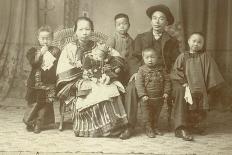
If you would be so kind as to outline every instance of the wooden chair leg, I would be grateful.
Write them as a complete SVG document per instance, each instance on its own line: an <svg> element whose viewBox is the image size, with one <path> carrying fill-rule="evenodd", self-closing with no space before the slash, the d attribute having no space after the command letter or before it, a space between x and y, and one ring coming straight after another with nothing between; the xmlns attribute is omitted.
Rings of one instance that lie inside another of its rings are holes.
<svg viewBox="0 0 232 155"><path fill-rule="evenodd" d="M63 123L64 119L65 107L65 103L61 101L60 104L60 119L59 130L62 131L63 131Z"/></svg>

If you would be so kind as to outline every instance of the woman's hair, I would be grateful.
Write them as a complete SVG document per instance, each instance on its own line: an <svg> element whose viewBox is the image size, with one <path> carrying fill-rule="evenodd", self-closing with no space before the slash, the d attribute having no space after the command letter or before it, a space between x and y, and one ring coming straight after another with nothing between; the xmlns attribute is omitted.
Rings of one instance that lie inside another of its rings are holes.
<svg viewBox="0 0 232 155"><path fill-rule="evenodd" d="M93 21L89 18L84 16L81 17L78 17L74 24L74 31L75 33L77 29L77 25L79 21L84 20L88 22L89 22L92 32L94 29Z"/></svg>
<svg viewBox="0 0 232 155"><path fill-rule="evenodd" d="M37 32L37 36L39 36L39 33L42 32L49 32L52 38L53 36L53 31L51 27L47 25L44 25L40 27Z"/></svg>

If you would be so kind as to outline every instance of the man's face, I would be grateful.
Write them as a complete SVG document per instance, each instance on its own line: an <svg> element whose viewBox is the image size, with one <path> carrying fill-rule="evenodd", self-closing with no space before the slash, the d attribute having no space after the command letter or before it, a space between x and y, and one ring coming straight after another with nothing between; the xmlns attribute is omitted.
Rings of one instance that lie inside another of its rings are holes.
<svg viewBox="0 0 232 155"><path fill-rule="evenodd" d="M191 35L188 41L189 47L191 52L196 52L200 51L203 47L204 43L204 40L202 36L198 34L195 34Z"/></svg>
<svg viewBox="0 0 232 155"><path fill-rule="evenodd" d="M166 16L163 12L157 11L155 11L152 15L151 20L151 24L154 31L162 32L166 29L165 28L168 24L168 22Z"/></svg>

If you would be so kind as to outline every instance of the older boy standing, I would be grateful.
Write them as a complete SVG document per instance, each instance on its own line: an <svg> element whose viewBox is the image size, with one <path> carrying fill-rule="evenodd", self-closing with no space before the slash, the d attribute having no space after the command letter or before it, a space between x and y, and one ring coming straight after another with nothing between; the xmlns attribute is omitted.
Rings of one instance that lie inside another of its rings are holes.
<svg viewBox="0 0 232 155"><path fill-rule="evenodd" d="M166 69L169 74L176 59L179 54L179 43L177 39L172 37L165 31L165 27L174 23L174 18L168 7L164 5L157 5L155 6L149 7L146 11L147 16L151 19L151 24L152 28L150 31L140 34L138 34L135 40L135 45L133 54L132 54L134 61L133 60L134 65L133 72L135 73L131 79L135 76L138 69L143 63L142 58L142 51L147 48L152 48L157 51L159 51L160 57L162 58L162 62ZM183 138L183 140L193 140L193 137L189 135L186 130L187 106L184 100L184 87L183 87L177 83L172 82L173 92L172 92L174 99L174 114L175 132L175 136L178 137ZM121 135L121 139L126 139L130 137L136 122L138 103L138 99L136 89L134 84L134 80L131 80L128 85L126 95L125 108L128 116L129 124L127 128Z"/></svg>

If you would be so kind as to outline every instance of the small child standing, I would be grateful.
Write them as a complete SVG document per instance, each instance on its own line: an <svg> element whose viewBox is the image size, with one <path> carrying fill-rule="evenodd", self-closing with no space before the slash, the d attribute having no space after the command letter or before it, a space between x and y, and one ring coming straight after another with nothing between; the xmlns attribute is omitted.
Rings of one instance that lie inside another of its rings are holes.
<svg viewBox="0 0 232 155"><path fill-rule="evenodd" d="M171 74L171 79L177 81L181 84L186 88L186 92L190 91L189 95L185 97L186 102L189 102L189 120L188 120L190 131L199 134L203 134L204 130L199 125L203 120L206 116L206 112L209 108L208 99L208 93L211 89L216 87L223 83L224 80L219 71L217 65L213 59L207 51L206 53L204 47L205 39L203 34L199 32L193 32L188 39L189 51L183 53L179 55L173 67L173 70ZM189 100L190 97L193 100Z"/></svg>
<svg viewBox="0 0 232 155"><path fill-rule="evenodd" d="M164 101L164 99L167 99L170 93L171 89L171 83L168 75L160 61L161 59L158 52L151 48L149 48L142 51L143 61L144 61L144 65L140 67L136 76L135 84L140 101L141 105L142 115L144 123L147 136L151 138L155 138L157 133L157 135L162 135L162 134L158 129L158 121L159 117Z"/></svg>
<svg viewBox="0 0 232 155"><path fill-rule="evenodd" d="M130 75L131 74L127 72L130 72L130 59L129 61L132 52L133 50L133 40L129 34L128 33L129 28L130 28L129 16L123 13L120 13L116 15L114 19L115 23L115 32L111 38L110 36L106 44L110 47L116 50L120 53L121 57L124 58L124 59L126 63L126 67L122 73L122 77L120 77L121 81L125 84L128 82Z"/></svg>
<svg viewBox="0 0 232 155"><path fill-rule="evenodd" d="M56 69L57 61L61 52L58 48L51 46L52 39L53 37L53 33L51 27L47 26L42 26L38 31L38 40L40 45L37 47L32 47L27 53L27 58L32 68L29 77L27 81L27 91L26 98L28 107L25 113L23 120L27 127L25 128L29 131L34 131L34 133L40 133L43 126L55 123L54 111L53 106L53 102L55 95L56 73Z"/></svg>

